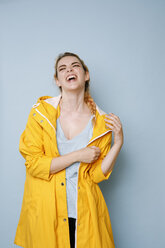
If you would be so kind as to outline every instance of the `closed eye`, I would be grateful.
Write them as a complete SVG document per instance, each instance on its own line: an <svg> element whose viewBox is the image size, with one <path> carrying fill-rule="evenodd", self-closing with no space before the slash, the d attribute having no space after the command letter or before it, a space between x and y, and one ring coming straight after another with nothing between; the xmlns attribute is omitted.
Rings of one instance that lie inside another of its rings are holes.
<svg viewBox="0 0 165 248"><path fill-rule="evenodd" d="M64 69L63 67L62 69L58 70L60 71Z"/></svg>
<svg viewBox="0 0 165 248"><path fill-rule="evenodd" d="M73 64L73 68L75 66L80 67L80 65L76 64L74 66ZM60 69L58 70L60 71L64 69L66 68L62 68Z"/></svg>

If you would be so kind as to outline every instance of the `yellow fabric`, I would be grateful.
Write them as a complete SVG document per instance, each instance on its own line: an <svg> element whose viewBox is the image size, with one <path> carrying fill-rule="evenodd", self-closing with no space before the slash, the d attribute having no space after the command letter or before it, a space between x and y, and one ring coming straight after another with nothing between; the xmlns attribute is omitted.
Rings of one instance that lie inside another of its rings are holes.
<svg viewBox="0 0 165 248"><path fill-rule="evenodd" d="M15 244L25 248L70 248L69 233L69 227L67 210L65 175L65 170L62 170L52 175L49 174L51 161L55 157L60 156L57 146L56 135L56 120L60 114L60 110L59 105L55 108L44 100L52 97L48 96L44 96L39 98L37 102L30 111L26 126L20 137L19 150L25 160L26 172L26 176L22 206L14 242ZM80 163L78 178L78 189L76 233L76 243L75 248L115 248L109 213L102 193L98 183L109 178L112 171L109 172L107 176L104 175L101 168L102 161L110 149L112 137L112 132L106 128L104 119L106 115L101 115L97 110L96 117L96 123L93 130L93 136L87 146L98 146L101 150L101 154L98 160L90 164L84 163Z"/></svg>

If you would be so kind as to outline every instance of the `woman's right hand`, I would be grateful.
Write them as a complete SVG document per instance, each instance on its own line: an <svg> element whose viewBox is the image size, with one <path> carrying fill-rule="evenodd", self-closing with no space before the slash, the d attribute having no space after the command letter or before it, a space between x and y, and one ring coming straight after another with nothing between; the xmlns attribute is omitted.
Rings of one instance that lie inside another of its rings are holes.
<svg viewBox="0 0 165 248"><path fill-rule="evenodd" d="M78 161L86 163L91 163L98 159L98 158L100 155L101 151L99 147L95 146L89 146L91 147L86 147L81 149L77 151Z"/></svg>

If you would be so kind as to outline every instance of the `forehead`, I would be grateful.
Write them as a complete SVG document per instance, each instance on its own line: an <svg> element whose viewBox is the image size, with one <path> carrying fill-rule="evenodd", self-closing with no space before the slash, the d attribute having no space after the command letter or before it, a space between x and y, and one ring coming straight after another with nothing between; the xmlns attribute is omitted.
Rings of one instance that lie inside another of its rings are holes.
<svg viewBox="0 0 165 248"><path fill-rule="evenodd" d="M79 59L77 57L73 56L66 56L62 58L61 58L58 63L58 67L62 65L66 65L70 64L74 62L79 62L80 63Z"/></svg>

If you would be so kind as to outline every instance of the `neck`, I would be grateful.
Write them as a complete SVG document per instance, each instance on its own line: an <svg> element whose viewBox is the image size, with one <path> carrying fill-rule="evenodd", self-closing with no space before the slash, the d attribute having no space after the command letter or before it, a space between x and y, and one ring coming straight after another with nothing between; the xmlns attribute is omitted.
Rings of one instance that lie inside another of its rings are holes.
<svg viewBox="0 0 165 248"><path fill-rule="evenodd" d="M62 110L63 111L70 112L74 112L83 113L85 111L86 107L86 103L84 101L84 92L80 92L79 94L71 93L71 92L66 94L65 92L62 92L62 97L60 101L60 107Z"/></svg>

